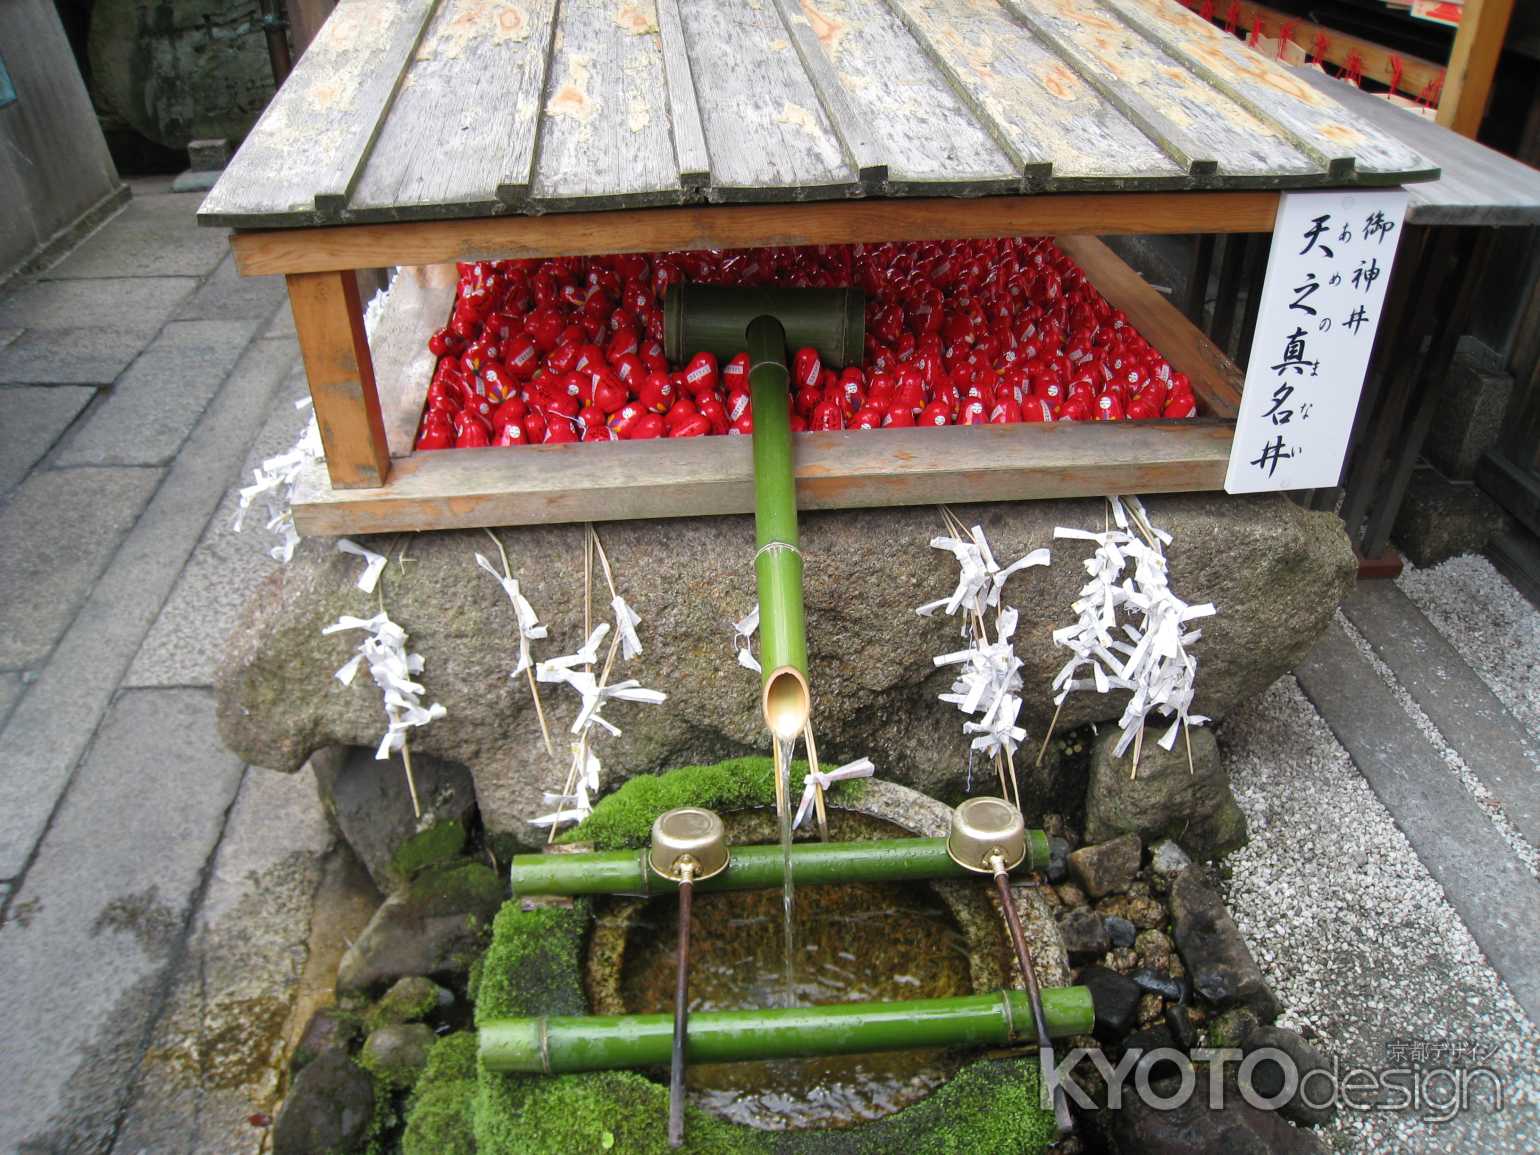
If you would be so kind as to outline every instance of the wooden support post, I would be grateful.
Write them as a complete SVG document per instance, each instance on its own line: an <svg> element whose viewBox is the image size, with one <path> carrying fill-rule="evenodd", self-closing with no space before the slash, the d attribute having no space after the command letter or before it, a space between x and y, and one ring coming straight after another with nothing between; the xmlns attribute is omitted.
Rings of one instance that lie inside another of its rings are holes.
<svg viewBox="0 0 1540 1155"><path fill-rule="evenodd" d="M1483 118L1513 6L1513 0L1465 0L1462 16L1452 49L1437 113L1437 123L1472 139L1476 137Z"/></svg>
<svg viewBox="0 0 1540 1155"><path fill-rule="evenodd" d="M333 489L379 488L385 484L390 468L389 452L355 274L350 271L288 274L287 281L294 318Z"/></svg>

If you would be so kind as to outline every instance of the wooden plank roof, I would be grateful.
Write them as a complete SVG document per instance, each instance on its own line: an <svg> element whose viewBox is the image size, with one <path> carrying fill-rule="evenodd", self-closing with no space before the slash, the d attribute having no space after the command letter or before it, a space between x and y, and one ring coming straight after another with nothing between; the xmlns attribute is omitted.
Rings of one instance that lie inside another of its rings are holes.
<svg viewBox="0 0 1540 1155"><path fill-rule="evenodd" d="M770 202L844 197L1395 184L1437 176L1437 167L1418 152L1169 0L342 0L202 205L202 223L240 227L280 227L719 202Z"/></svg>

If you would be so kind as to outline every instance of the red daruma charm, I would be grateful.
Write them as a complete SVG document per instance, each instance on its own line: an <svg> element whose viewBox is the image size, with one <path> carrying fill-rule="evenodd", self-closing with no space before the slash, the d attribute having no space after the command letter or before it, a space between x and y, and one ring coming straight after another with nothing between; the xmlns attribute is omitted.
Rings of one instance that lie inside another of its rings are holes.
<svg viewBox="0 0 1540 1155"><path fill-rule="evenodd" d="M707 351L695 355L689 363L685 371L685 379L689 390L697 396L716 389L718 382L718 371L716 357Z"/></svg>
<svg viewBox="0 0 1540 1155"><path fill-rule="evenodd" d="M815 389L819 386L822 373L821 359L816 349L809 347L798 349L794 356L792 379L798 389Z"/></svg>

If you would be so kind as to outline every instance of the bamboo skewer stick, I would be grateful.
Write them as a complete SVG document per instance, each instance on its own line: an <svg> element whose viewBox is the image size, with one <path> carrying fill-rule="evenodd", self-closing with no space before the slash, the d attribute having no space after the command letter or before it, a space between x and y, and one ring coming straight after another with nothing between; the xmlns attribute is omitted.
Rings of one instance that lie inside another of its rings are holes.
<svg viewBox="0 0 1540 1155"><path fill-rule="evenodd" d="M409 748L409 737L403 734L403 742L401 750L404 771L408 784L410 795L414 809L414 817L420 819L422 815L419 797L416 786ZM382 570L376 588L379 613L386 613L383 593L386 573Z"/></svg>
<svg viewBox="0 0 1540 1155"><path fill-rule="evenodd" d="M827 843L829 839L824 792L822 787L815 779L814 784L814 805L820 840ZM810 774L815 774L819 768L818 756L810 719L803 731L803 738L807 751Z"/></svg>
<svg viewBox="0 0 1540 1155"><path fill-rule="evenodd" d="M532 663L525 670L532 699L540 725L545 746L548 753L552 758L556 757L555 751L542 701L534 675ZM505 577L511 579L511 568L506 550L500 540L490 528L482 527L497 547L501 558ZM521 630L522 626L515 626Z"/></svg>

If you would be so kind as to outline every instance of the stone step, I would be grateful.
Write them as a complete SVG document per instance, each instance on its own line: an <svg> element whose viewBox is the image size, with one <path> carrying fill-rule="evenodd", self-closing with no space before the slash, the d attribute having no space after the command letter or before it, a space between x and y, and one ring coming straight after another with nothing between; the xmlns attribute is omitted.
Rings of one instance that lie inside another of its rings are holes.
<svg viewBox="0 0 1540 1155"><path fill-rule="evenodd" d="M1540 848L1540 766L1532 740L1517 720L1411 600L1392 582L1365 582L1341 606L1345 614L1462 759L1502 805L1512 824L1532 844Z"/></svg>
<svg viewBox="0 0 1540 1155"><path fill-rule="evenodd" d="M1340 626L1333 625L1295 673L1300 686L1374 790L1531 1021L1540 1023L1540 939L1533 931L1540 922L1540 886L1436 750L1417 729L1381 677Z"/></svg>

